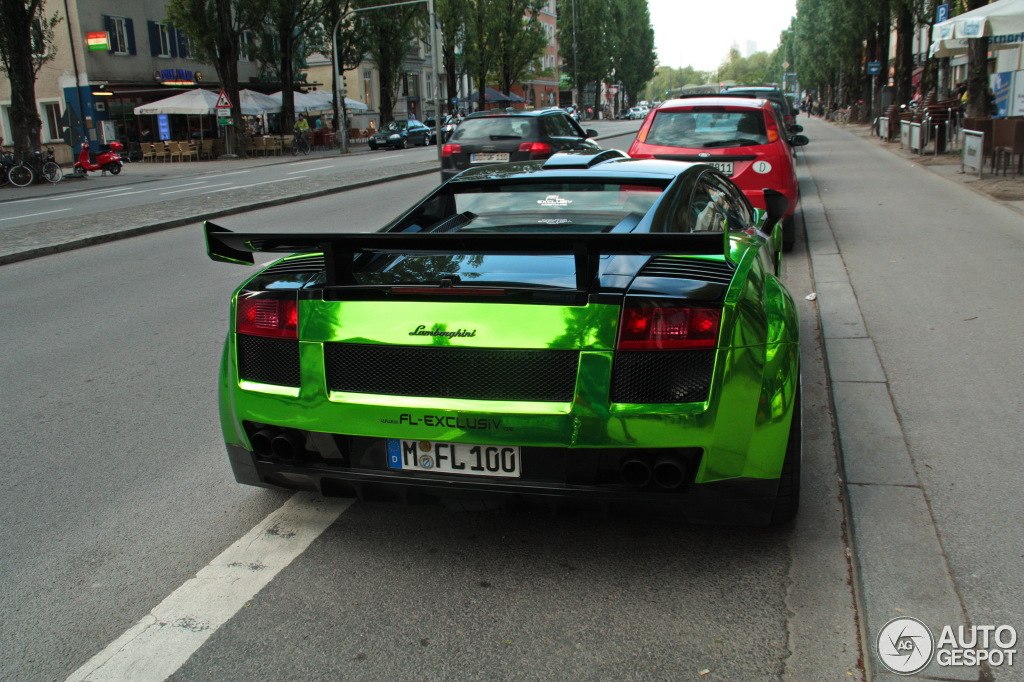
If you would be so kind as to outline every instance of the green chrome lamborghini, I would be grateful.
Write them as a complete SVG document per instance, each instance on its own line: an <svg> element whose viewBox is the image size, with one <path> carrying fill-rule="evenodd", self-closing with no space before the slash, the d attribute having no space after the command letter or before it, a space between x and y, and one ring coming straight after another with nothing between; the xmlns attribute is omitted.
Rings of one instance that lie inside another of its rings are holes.
<svg viewBox="0 0 1024 682"><path fill-rule="evenodd" d="M237 233L206 223L207 253L216 261L253 264L252 252L294 253L267 266L245 281L232 296L233 319L224 350L220 381L220 419L234 476L241 483L378 499L463 498L483 505L528 502L616 509L620 507L708 522L783 523L794 515L798 502L801 442L798 318L794 300L779 279L781 226L787 200L766 189L768 211L755 210L729 180L707 165L630 159L614 149L557 154L546 161L474 168L445 183L378 233Z"/></svg>

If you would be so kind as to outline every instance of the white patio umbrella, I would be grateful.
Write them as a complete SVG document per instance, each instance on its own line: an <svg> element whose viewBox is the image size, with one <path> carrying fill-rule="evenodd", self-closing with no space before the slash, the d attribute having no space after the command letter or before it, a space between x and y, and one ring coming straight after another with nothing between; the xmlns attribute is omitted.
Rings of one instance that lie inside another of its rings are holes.
<svg viewBox="0 0 1024 682"><path fill-rule="evenodd" d="M143 105L134 108L134 114L141 115L177 114L192 115L205 115L215 113L218 94L206 90L198 89L181 93L158 101Z"/></svg>
<svg viewBox="0 0 1024 682"><path fill-rule="evenodd" d="M259 115L281 113L281 102L268 95L247 89L242 89L239 93L240 104L243 115L252 115L257 116Z"/></svg>
<svg viewBox="0 0 1024 682"><path fill-rule="evenodd" d="M326 90L317 90L306 94L312 98L325 105L325 109L333 109L334 92ZM368 106L364 103L346 96L344 100L345 107L350 111L363 111L368 110Z"/></svg>
<svg viewBox="0 0 1024 682"><path fill-rule="evenodd" d="M293 93L295 113L299 113L321 111L331 108L331 105L324 106L320 99L310 94L302 93L297 91ZM282 102L282 92L278 92L270 95L280 106Z"/></svg>
<svg viewBox="0 0 1024 682"><path fill-rule="evenodd" d="M1024 32L1024 0L998 0L998 1L952 18L935 25L932 32L931 56L942 57L966 53L966 39L974 38L991 37L997 39L989 43L991 48L1000 49L1021 48L1020 34Z"/></svg>

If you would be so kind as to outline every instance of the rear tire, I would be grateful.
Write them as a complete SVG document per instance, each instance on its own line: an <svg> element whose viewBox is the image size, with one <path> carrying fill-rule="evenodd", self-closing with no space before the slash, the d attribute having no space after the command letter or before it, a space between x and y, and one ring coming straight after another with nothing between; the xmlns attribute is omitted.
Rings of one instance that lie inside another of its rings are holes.
<svg viewBox="0 0 1024 682"><path fill-rule="evenodd" d="M121 164L115 163L109 163L104 169L109 172L113 175L118 175L121 171L122 167Z"/></svg>
<svg viewBox="0 0 1024 682"><path fill-rule="evenodd" d="M789 216L783 220L782 227L783 231L782 246L782 251L787 253L792 251L794 249L796 241L796 233L795 216Z"/></svg>
<svg viewBox="0 0 1024 682"><path fill-rule="evenodd" d="M35 174L30 167L22 165L16 165L9 170L9 178L12 185L19 187L25 187L31 184L35 179Z"/></svg>
<svg viewBox="0 0 1024 682"><path fill-rule="evenodd" d="M60 182L63 177L63 172L61 168L57 163L50 161L43 164L42 171L43 177L45 177L49 182L54 183Z"/></svg>
<svg viewBox="0 0 1024 682"><path fill-rule="evenodd" d="M780 474L777 494L770 524L775 526L787 523L795 517L799 504L802 451L802 426L801 387L798 381L796 398L794 403L792 420L782 470Z"/></svg>

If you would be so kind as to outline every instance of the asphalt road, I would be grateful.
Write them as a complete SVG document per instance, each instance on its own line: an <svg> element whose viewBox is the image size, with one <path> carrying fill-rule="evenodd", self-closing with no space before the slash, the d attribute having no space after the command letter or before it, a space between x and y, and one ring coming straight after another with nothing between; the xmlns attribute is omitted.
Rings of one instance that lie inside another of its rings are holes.
<svg viewBox="0 0 1024 682"><path fill-rule="evenodd" d="M97 652L132 651L142 623L158 649L151 659L137 658L105 679L144 679L158 669L177 679L695 679L752 680L886 679L873 652L881 624L893 616L920 616L932 627L1009 623L1023 633L1019 479L1013 441L1021 429L1020 361L1015 342L1024 331L1015 298L1022 244L1020 215L822 122L809 121L800 169L807 237L786 260L784 278L802 307L805 437L804 503L794 528L767 531L678 527L632 519L553 518L547 515L465 513L373 503L334 506L236 485L230 479L215 420L214 385L230 290L246 271L206 260L197 224L0 267L6 325L0 368L0 427L12 456L0 460L5 504L0 510L0 642L0 676L9 679L104 679L80 670ZM436 178L425 176L217 219L230 229L373 229L430 189ZM1018 668L928 668L930 679L1015 680ZM288 559L249 560L245 550L294 536ZM229 591L243 595L234 610L219 603ZM255 201L264 190L243 188L236 200ZM142 210L179 217L173 204ZM222 622L188 616L220 609Z"/></svg>
<svg viewBox="0 0 1024 682"><path fill-rule="evenodd" d="M360 502L348 508L220 627L192 618L164 619L155 627L204 639L174 675L174 679L493 679L688 678L772 680L810 670L857 676L856 632L824 375L811 304L805 302L805 398L815 417L808 422L805 511L795 528L770 530L689 528L631 519L554 518L535 514L454 513L447 510ZM221 553L280 508L287 495L238 486L230 477L216 424L215 385L229 292L246 270L208 261L197 224L0 267L10 318L27 321L11 327L0 369L6 404L0 427L17 458L5 461L0 566L3 575L0 668L11 680L58 679L69 676L181 589ZM219 219L229 229L370 229L388 220L404 205L431 189L437 178L425 176ZM798 252L786 263L796 292L810 291L807 256ZM232 560L258 577L265 564ZM139 666L120 679L145 679Z"/></svg>

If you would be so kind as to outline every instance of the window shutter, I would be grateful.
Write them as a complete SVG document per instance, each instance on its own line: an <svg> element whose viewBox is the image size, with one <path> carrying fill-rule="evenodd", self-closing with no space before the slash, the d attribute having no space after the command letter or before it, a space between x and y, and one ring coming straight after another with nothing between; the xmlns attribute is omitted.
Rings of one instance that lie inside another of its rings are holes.
<svg viewBox="0 0 1024 682"><path fill-rule="evenodd" d="M134 35L133 20L129 18L125 18L125 29L127 34L129 54L132 55L137 55L135 36Z"/></svg>
<svg viewBox="0 0 1024 682"><path fill-rule="evenodd" d="M153 21L147 21L148 32L151 50L151 56L156 57L160 55L160 38L158 25Z"/></svg>
<svg viewBox="0 0 1024 682"><path fill-rule="evenodd" d="M168 33L169 49L171 57L175 58L179 57L179 43L180 39L178 31L172 27L168 26L167 29Z"/></svg>
<svg viewBox="0 0 1024 682"><path fill-rule="evenodd" d="M108 53L111 54L114 52L115 44L115 38L113 22L110 16L103 15L104 29L107 33L108 39Z"/></svg>
<svg viewBox="0 0 1024 682"><path fill-rule="evenodd" d="M175 34L178 52L178 56L182 58L190 58L191 56L189 52L187 36L182 30L175 29Z"/></svg>

